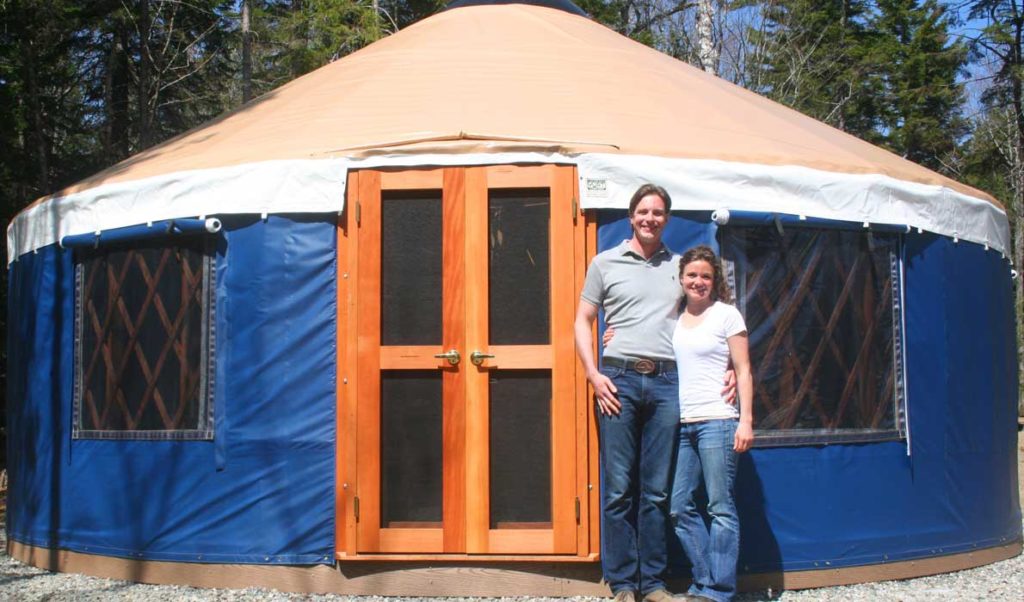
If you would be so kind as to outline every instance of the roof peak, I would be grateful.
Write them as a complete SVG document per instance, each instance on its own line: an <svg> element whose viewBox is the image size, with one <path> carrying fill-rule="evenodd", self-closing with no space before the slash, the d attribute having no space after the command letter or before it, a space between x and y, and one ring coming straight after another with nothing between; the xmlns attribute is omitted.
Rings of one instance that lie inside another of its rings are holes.
<svg viewBox="0 0 1024 602"><path fill-rule="evenodd" d="M588 14L570 0L453 0L447 5L446 10L470 6L487 5L520 4L539 6L550 8L589 18Z"/></svg>

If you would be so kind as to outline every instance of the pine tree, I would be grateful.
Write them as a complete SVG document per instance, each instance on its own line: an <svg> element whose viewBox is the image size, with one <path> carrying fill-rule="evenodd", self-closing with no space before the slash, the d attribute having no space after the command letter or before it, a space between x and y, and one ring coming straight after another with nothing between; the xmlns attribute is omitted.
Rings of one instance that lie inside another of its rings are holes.
<svg viewBox="0 0 1024 602"><path fill-rule="evenodd" d="M257 96L363 47L383 36L385 32L385 16L374 11L371 3L354 0L253 0L250 4L253 39L252 93Z"/></svg>
<svg viewBox="0 0 1024 602"><path fill-rule="evenodd" d="M379 0L380 19L383 24L383 29L388 32L393 32L406 27L420 20L445 9L448 4L448 0Z"/></svg>
<svg viewBox="0 0 1024 602"><path fill-rule="evenodd" d="M96 108L88 96L88 85L94 65L80 60L91 41L90 31L82 26L90 21L91 12L75 3L52 0L18 0L9 2L0 13L0 142L4 151L3 167L0 171L0 200L5 220L18 209L35 198L47 194L95 168L98 149L91 127L96 117Z"/></svg>
<svg viewBox="0 0 1024 602"><path fill-rule="evenodd" d="M866 0L778 0L763 5L761 27L750 35L751 43L762 48L759 62L749 66L753 73L746 79L756 91L812 117L871 141L878 140L879 110L878 101L881 79L875 71L876 65L873 60L876 37L866 26L867 8Z"/></svg>
<svg viewBox="0 0 1024 602"><path fill-rule="evenodd" d="M880 70L884 75L884 105L882 109L883 143L893 151L915 162L939 171L950 172L947 160L958 148L958 142L966 134L966 124L962 116L963 92L958 76L963 72L967 56L967 48L962 42L951 42L949 34L949 18L945 9L934 0L878 0L878 13L870 20L870 26L878 35L877 53Z"/></svg>

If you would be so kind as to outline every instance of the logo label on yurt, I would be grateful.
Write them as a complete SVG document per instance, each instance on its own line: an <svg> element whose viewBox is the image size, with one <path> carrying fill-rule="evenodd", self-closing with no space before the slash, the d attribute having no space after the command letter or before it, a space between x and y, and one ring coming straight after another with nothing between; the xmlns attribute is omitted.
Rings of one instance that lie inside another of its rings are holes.
<svg viewBox="0 0 1024 602"><path fill-rule="evenodd" d="M608 188L607 180L601 179L586 179L585 181L586 193L589 198L607 198Z"/></svg>

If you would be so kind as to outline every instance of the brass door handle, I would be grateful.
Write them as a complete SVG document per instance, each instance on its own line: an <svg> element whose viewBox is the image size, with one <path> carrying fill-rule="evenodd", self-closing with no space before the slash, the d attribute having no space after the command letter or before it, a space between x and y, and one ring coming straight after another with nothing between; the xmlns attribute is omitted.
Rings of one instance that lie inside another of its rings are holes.
<svg viewBox="0 0 1024 602"><path fill-rule="evenodd" d="M471 353L470 358L471 362L476 366L482 365L485 359L492 358L496 357L494 355L490 354L483 353L477 350L475 350Z"/></svg>
<svg viewBox="0 0 1024 602"><path fill-rule="evenodd" d="M459 364L461 360L461 355L456 349L452 349L444 353L439 354L435 354L433 357L447 360L450 365L455 366Z"/></svg>

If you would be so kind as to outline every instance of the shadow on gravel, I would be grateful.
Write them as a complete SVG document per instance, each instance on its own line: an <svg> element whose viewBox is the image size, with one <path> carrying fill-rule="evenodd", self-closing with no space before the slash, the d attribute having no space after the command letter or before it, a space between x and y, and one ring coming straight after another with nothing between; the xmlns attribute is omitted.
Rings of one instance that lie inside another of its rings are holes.
<svg viewBox="0 0 1024 602"><path fill-rule="evenodd" d="M37 578L49 576L51 573L38 573L34 574L8 575L0 577L0 587L6 586L12 584L29 581Z"/></svg>
<svg viewBox="0 0 1024 602"><path fill-rule="evenodd" d="M118 590L125 590L130 585L119 585L121 586L107 587L78 588L46 594L34 599L40 602L78 602L84 600L118 600L126 595ZM160 599L160 595L156 593L156 599Z"/></svg>

